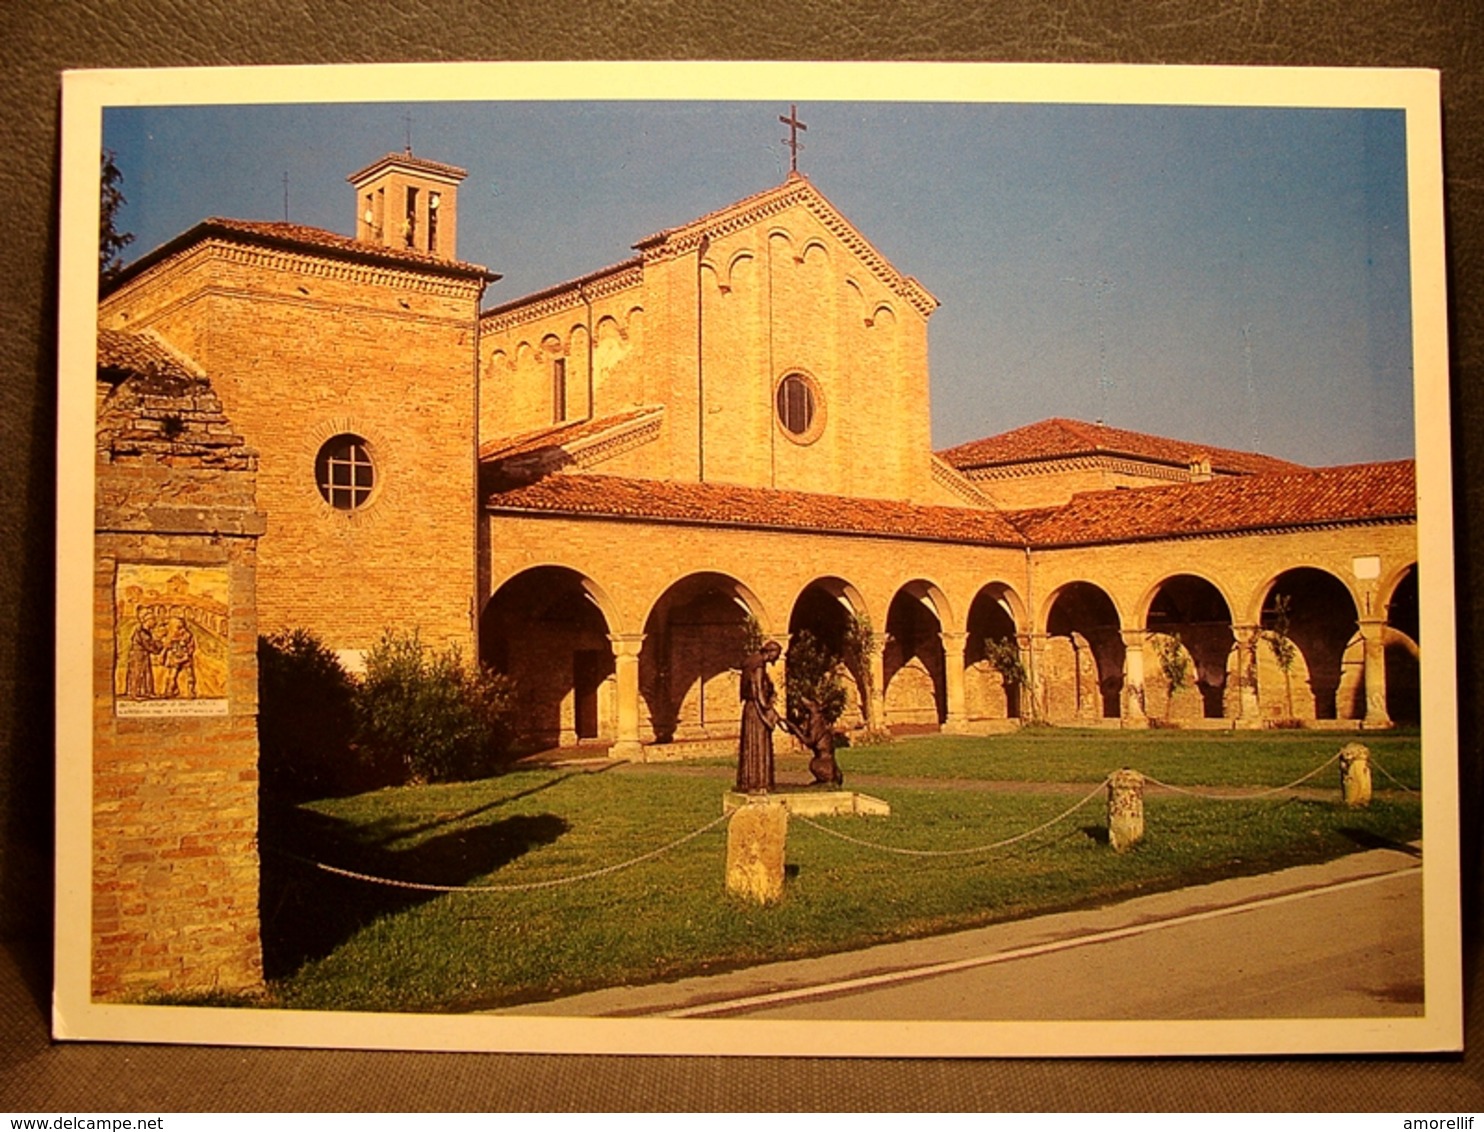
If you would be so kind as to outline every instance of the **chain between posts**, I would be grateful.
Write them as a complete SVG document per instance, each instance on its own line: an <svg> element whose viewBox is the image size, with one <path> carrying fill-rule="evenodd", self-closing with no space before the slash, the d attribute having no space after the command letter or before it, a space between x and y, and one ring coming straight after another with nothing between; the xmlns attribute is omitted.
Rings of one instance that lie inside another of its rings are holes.
<svg viewBox="0 0 1484 1132"><path fill-rule="evenodd" d="M437 893L517 893L556 887L604 876L658 857L702 835L722 823L729 815L724 814L703 826L668 844L637 857L592 871L567 877L516 885L440 885L399 880L362 873L329 865L280 850L271 850L279 855L337 876L390 887Z"/></svg>
<svg viewBox="0 0 1484 1132"><path fill-rule="evenodd" d="M1191 790L1166 783L1150 775L1144 774L1146 782L1176 793L1205 800L1224 801L1245 801L1267 797L1290 790L1304 783L1338 761L1340 755L1337 753L1325 762L1289 784L1261 791L1243 794L1212 794Z"/></svg>
<svg viewBox="0 0 1484 1132"><path fill-rule="evenodd" d="M984 845L950 850L921 850L890 846L853 837L822 825L808 818L800 816L795 819L815 829L844 841L885 852L914 857L944 857L963 856L986 852L1005 847L1029 838L1062 821L1094 799L1108 784L1109 779L1105 778L1085 796L1071 807L1040 825L1015 836Z"/></svg>

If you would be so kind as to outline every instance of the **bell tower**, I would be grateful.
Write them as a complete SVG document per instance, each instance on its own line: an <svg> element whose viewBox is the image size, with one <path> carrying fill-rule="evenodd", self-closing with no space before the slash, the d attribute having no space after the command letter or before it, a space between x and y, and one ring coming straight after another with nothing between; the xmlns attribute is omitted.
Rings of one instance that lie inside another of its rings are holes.
<svg viewBox="0 0 1484 1132"><path fill-rule="evenodd" d="M456 260L457 188L468 173L461 168L413 156L410 149L402 153L390 153L348 177L356 193L356 239L377 246L422 252L445 260Z"/></svg>

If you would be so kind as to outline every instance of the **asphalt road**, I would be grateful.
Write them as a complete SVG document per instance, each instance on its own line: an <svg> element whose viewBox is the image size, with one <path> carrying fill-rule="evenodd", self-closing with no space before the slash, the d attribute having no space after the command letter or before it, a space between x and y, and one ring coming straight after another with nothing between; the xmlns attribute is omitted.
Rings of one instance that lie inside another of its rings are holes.
<svg viewBox="0 0 1484 1132"><path fill-rule="evenodd" d="M1038 918L848 953L645 987L622 987L514 1009L510 1013L634 1017L713 1017L834 1020L1115 1020L1404 1017L1420 1015L1423 1007L1422 884L1417 852L1379 848L1331 862L1137 898L1111 906Z"/></svg>

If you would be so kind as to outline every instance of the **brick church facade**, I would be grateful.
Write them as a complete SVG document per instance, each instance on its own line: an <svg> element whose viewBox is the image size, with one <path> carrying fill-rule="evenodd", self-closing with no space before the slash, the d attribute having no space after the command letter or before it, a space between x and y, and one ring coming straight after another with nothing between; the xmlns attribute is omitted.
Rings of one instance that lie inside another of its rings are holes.
<svg viewBox="0 0 1484 1132"><path fill-rule="evenodd" d="M288 224L209 219L132 264L103 291L100 326L166 347L205 374L235 428L258 453L256 500L268 523L257 547L257 626L312 628L353 666L386 627L417 628L427 644L456 644L513 676L531 743L601 743L627 758L659 757L734 738L740 717L735 673L748 635L787 642L803 628L837 649L848 632L868 642L849 678L848 727L976 732L1014 727L1017 717L1100 726L1260 726L1283 718L1367 728L1418 717L1416 499L1410 461L1320 469L1078 421L1050 420L937 453L931 447L927 327L938 300L895 268L802 176L634 244L632 258L521 299L489 301L496 274L456 258L459 168L393 153L354 174L354 237ZM990 654L996 641L1017 648L1029 682L1009 687ZM1190 679L1171 693L1160 656L1183 657ZM1280 626L1297 650L1286 671L1267 642Z"/></svg>

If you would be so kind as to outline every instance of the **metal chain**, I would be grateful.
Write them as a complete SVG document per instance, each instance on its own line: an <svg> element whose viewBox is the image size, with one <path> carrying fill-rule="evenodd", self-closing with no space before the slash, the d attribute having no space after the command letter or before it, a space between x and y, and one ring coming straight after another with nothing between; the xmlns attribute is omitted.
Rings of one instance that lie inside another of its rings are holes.
<svg viewBox="0 0 1484 1132"><path fill-rule="evenodd" d="M730 815L724 814L692 832L664 846L632 859L585 873L567 877L518 885L451 886L405 881L371 875L333 866L281 850L267 847L277 854L334 875L391 887L438 893L515 893L550 888L604 876L655 858L700 836L723 822Z"/></svg>
<svg viewBox="0 0 1484 1132"><path fill-rule="evenodd" d="M1372 755L1369 762L1378 769L1383 776L1405 792L1415 794L1419 792L1402 782L1393 775L1381 764Z"/></svg>
<svg viewBox="0 0 1484 1132"><path fill-rule="evenodd" d="M890 846L853 837L822 825L808 818L800 816L797 820L833 837L858 845L900 855L916 857L947 857L971 855L1002 848L1031 837L1060 822L1085 805L1100 793L1110 781L1106 778L1076 804L1040 825L1015 836L989 844L953 850L919 850Z"/></svg>
<svg viewBox="0 0 1484 1132"><path fill-rule="evenodd" d="M1143 776L1147 782L1176 793L1205 800L1228 801L1245 801L1266 797L1287 791L1309 780L1337 761L1340 757L1337 753L1328 760L1301 777L1286 785L1252 793L1231 795L1204 793L1169 784L1147 774Z"/></svg>

